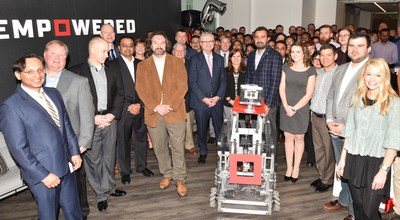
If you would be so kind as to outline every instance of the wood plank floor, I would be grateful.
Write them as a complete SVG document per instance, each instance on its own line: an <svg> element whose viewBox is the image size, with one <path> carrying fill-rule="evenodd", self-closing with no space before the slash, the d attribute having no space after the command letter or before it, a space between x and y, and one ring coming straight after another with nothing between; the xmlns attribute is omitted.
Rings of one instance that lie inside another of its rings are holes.
<svg viewBox="0 0 400 220"><path fill-rule="evenodd" d="M342 219L347 215L347 211L327 212L322 209L322 204L333 199L331 190L325 193L316 193L308 184L318 177L315 167L306 167L303 161L301 168L300 179L295 183L282 181L286 166L282 144L278 150L278 180L277 189L280 193L281 205L280 211L273 212L271 216L263 216L239 214L220 213L214 208L209 208L209 193L214 184L214 170L216 166L216 154L215 145L209 145L210 152L205 165L199 166L197 162L197 156L186 155L188 174L187 182L188 192L187 197L181 198L176 195L175 186L171 185L167 190L160 190L158 186L161 177L153 151L149 151L148 160L148 168L155 173L154 177L145 177L141 174L133 173L131 185L121 185L120 176L116 176L117 189L127 190L127 195L119 198L110 197L108 209L103 212L98 212L93 191L88 184L88 195L91 211L88 219L106 219L110 220L121 219L143 220L148 219L154 220L161 219L189 219L193 220L204 219L232 220L239 219L278 219L287 220L294 219L327 220ZM37 209L36 204L29 191L28 190L0 201L0 220L17 219L37 219ZM59 219L64 219L61 213Z"/></svg>

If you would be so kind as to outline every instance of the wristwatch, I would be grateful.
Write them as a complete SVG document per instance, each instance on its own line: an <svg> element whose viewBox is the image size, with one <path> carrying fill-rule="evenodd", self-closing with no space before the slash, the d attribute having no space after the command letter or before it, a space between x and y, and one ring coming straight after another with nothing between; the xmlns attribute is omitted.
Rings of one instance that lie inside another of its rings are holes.
<svg viewBox="0 0 400 220"><path fill-rule="evenodd" d="M388 172L390 170L390 166L388 166L382 163L379 167L381 169L386 172Z"/></svg>

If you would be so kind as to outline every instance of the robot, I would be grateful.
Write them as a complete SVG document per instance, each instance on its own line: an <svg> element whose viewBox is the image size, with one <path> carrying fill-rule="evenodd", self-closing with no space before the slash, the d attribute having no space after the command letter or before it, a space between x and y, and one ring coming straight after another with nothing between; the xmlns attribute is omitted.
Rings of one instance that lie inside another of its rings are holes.
<svg viewBox="0 0 400 220"><path fill-rule="evenodd" d="M218 163L215 173L215 187L211 187L210 200L210 207L217 207L219 212L265 215L272 215L272 210L279 211L280 205L279 192L275 190L276 186L276 175L274 167L274 155L273 151L274 147L272 143L269 122L265 117L265 105L262 99L263 95L262 87L255 85L241 85L240 97L235 98L235 103L232 109L232 121L225 120L223 130L218 141Z"/></svg>

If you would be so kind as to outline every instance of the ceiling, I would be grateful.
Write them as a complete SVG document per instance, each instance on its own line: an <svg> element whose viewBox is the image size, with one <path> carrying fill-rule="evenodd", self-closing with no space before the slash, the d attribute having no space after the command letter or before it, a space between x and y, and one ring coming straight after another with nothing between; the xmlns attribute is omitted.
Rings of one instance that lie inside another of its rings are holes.
<svg viewBox="0 0 400 220"><path fill-rule="evenodd" d="M372 13L384 13L381 9L374 4L374 1L369 1L349 0L343 0L339 2L342 2L350 5L354 5L353 6ZM375 1L384 9L385 9L388 14L391 13L398 13L399 7L399 1L389 0L385 1Z"/></svg>

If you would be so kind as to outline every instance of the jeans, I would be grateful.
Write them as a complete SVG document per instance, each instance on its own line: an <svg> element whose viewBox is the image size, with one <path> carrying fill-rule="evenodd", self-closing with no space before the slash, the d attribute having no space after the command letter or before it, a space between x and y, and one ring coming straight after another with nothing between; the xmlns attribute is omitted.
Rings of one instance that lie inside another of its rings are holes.
<svg viewBox="0 0 400 220"><path fill-rule="evenodd" d="M339 195L339 203L342 205L349 206L349 214L353 216L354 216L353 202L352 199L348 183L342 179L341 181L341 185L342 189ZM344 139L343 138L331 136L332 144L335 156L335 160L337 164L338 163L340 159L344 143Z"/></svg>

